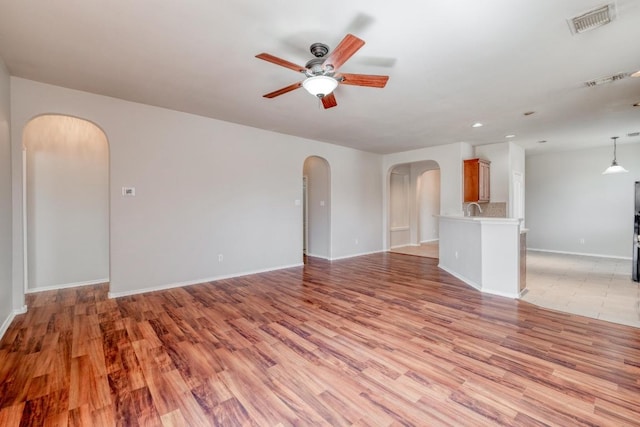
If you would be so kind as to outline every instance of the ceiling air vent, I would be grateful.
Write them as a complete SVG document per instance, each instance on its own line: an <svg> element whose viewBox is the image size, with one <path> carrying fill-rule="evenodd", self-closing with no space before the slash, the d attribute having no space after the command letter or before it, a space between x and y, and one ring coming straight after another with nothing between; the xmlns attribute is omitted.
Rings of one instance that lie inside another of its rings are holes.
<svg viewBox="0 0 640 427"><path fill-rule="evenodd" d="M614 4L610 4L603 6L567 20L572 33L577 34L591 30L609 23L615 18L615 8Z"/></svg>
<svg viewBox="0 0 640 427"><path fill-rule="evenodd" d="M625 73L619 73L606 77L598 79L585 82L586 87L592 87L601 85L613 82L619 80L624 79L629 74Z"/></svg>

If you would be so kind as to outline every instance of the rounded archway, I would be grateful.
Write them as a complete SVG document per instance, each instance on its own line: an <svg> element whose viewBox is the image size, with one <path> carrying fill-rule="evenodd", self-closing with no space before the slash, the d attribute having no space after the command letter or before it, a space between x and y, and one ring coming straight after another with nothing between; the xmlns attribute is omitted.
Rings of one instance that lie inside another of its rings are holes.
<svg viewBox="0 0 640 427"><path fill-rule="evenodd" d="M436 161L430 160L394 165L388 169L388 239L389 244L388 249L395 250L402 248L408 248L408 253L419 254L411 247L418 247L423 244L437 242L439 234L437 216L440 212L441 187L440 182L440 166ZM428 253L434 253L430 249Z"/></svg>
<svg viewBox="0 0 640 427"><path fill-rule="evenodd" d="M316 156L311 156L305 159L303 167L303 253L309 256L330 259L331 255L330 222L331 214L330 165L326 159Z"/></svg>
<svg viewBox="0 0 640 427"><path fill-rule="evenodd" d="M31 292L107 282L109 278L109 153L107 137L99 127L88 121L74 117L61 115L41 115L28 122L23 131L23 157L25 241L26 249L25 292Z"/></svg>

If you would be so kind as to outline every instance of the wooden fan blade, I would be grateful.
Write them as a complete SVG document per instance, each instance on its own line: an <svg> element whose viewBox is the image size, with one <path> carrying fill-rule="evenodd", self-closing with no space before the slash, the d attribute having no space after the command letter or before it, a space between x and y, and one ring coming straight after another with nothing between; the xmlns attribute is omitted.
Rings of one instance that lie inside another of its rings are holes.
<svg viewBox="0 0 640 427"><path fill-rule="evenodd" d="M269 54L267 53L261 53L255 56L257 58L288 68L298 72L305 72L306 68L285 60Z"/></svg>
<svg viewBox="0 0 640 427"><path fill-rule="evenodd" d="M302 82L298 82L267 94L263 95L263 97L268 98L274 98L280 95L287 93L296 89L302 86Z"/></svg>
<svg viewBox="0 0 640 427"><path fill-rule="evenodd" d="M337 106L337 101L335 97L333 92L328 95L323 96L321 99L323 105L325 109L331 108Z"/></svg>
<svg viewBox="0 0 640 427"><path fill-rule="evenodd" d="M330 65L336 70L341 66L366 43L365 42L352 34L347 34L343 40L338 45L329 55L323 63L323 67Z"/></svg>
<svg viewBox="0 0 640 427"><path fill-rule="evenodd" d="M337 77L342 77L342 84L380 88L384 88L390 76L376 75L352 74L346 73L342 73Z"/></svg>

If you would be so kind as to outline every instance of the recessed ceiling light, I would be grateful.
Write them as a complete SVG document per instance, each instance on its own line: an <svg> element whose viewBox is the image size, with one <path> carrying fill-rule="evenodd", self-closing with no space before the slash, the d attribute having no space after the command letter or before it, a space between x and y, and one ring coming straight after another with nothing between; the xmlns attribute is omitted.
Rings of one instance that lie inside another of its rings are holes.
<svg viewBox="0 0 640 427"><path fill-rule="evenodd" d="M542 144L547 143L547 140L541 140L537 141L538 143Z"/></svg>
<svg viewBox="0 0 640 427"><path fill-rule="evenodd" d="M477 122L473 124L472 127L476 128L484 126L482 125L484 124Z"/></svg>
<svg viewBox="0 0 640 427"><path fill-rule="evenodd" d="M527 116L532 115L536 112L532 111L526 111L528 112L524 112L523 115Z"/></svg>
<svg viewBox="0 0 640 427"><path fill-rule="evenodd" d="M505 138L515 138L516 135L512 134L508 134L510 135L506 135Z"/></svg>

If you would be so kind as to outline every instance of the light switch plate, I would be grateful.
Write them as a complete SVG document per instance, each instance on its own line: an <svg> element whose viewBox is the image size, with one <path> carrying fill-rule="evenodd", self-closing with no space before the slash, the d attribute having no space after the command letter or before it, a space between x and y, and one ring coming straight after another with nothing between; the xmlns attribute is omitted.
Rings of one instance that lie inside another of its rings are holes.
<svg viewBox="0 0 640 427"><path fill-rule="evenodd" d="M122 187L122 195L127 197L131 197L135 196L135 187Z"/></svg>

